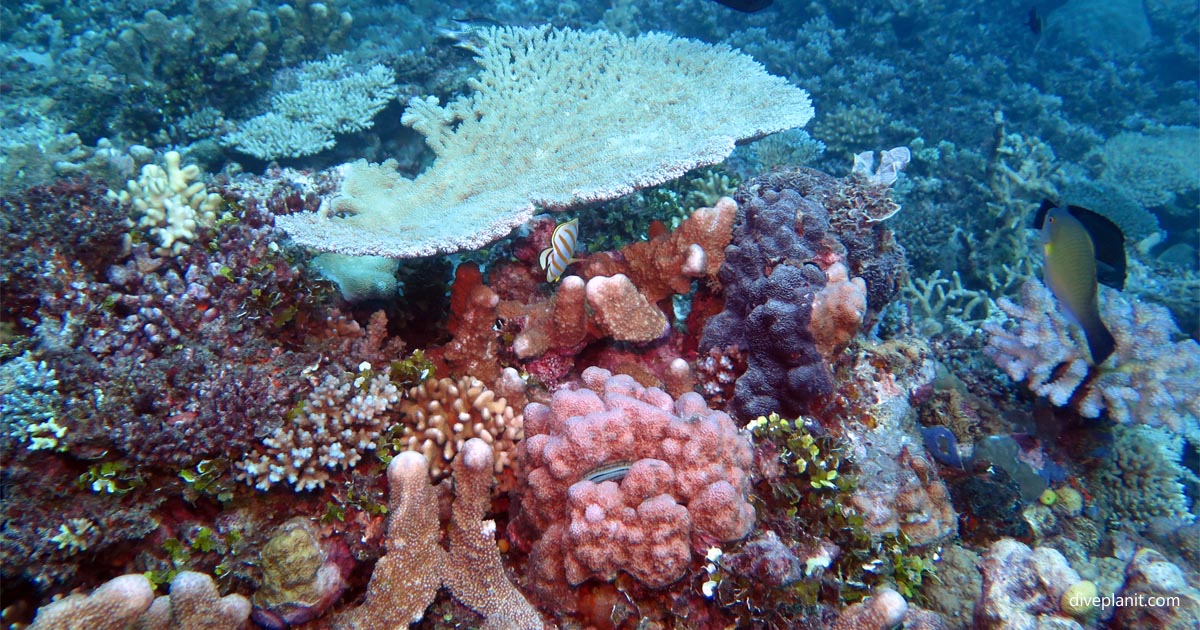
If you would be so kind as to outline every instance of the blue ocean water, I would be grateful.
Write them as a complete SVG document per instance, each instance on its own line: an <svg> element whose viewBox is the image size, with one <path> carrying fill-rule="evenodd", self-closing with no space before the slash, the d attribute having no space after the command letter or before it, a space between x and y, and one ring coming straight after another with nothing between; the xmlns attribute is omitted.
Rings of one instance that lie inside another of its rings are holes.
<svg viewBox="0 0 1200 630"><path fill-rule="evenodd" d="M136 0L96 3L45 0L0 6L0 488L0 602L5 627L77 628L91 606L125 628L164 594L213 600L194 613L223 627L482 627L645 628L850 628L867 622L1001 628L1017 617L1088 628L1200 623L1196 506L1200 479L1200 8L1191 0L636 2L444 2ZM1082 219L1065 237L1039 225L1045 200ZM1012 602L1011 577L1038 574L1037 604ZM163 627L188 627L183 605Z"/></svg>

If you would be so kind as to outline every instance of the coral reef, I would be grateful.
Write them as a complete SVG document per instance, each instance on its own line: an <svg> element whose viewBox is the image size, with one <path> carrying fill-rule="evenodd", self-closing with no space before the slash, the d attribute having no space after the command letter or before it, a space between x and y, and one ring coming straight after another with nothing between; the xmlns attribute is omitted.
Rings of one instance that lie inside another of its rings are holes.
<svg viewBox="0 0 1200 630"><path fill-rule="evenodd" d="M1182 463L1185 439L1162 428L1120 425L1112 427L1112 443L1094 465L1087 478L1096 504L1114 527L1128 526L1142 531L1157 519L1184 525L1195 520L1195 514L1189 509L1195 499L1189 496L1186 486L1197 483L1196 474Z"/></svg>
<svg viewBox="0 0 1200 630"><path fill-rule="evenodd" d="M480 438L492 447L495 458L493 472L499 476L508 469L515 455L516 445L523 437L523 416L502 397L498 396L479 380L469 376L457 378L429 379L409 389L397 408L401 416L398 424L389 429L390 441L397 449L420 452L427 458L434 481L439 481L449 476L452 463L465 442L472 438Z"/></svg>
<svg viewBox="0 0 1200 630"><path fill-rule="evenodd" d="M722 161L732 151L734 141L804 125L813 115L807 93L768 73L755 61L734 51L658 33L632 38L601 31L552 30L545 28L489 28L478 31L480 76L471 83L474 92L441 106L437 97L413 98L401 121L421 133L438 158L432 167L411 181L397 173L394 161L375 166L362 160L342 166L343 189L318 212L280 217L278 223L297 241L316 248L350 254L413 257L478 248L495 241L531 217L534 205L556 208L609 199L680 176L689 169ZM647 138L633 141L629 125L635 121ZM697 115L708 121L704 126L692 124ZM556 59L554 64L535 63L539 59ZM543 115L531 115L530 107L539 108Z"/></svg>
<svg viewBox="0 0 1200 630"><path fill-rule="evenodd" d="M1142 548L1137 551L1125 570L1125 582L1118 594L1123 605L1117 606L1110 626L1122 630L1153 627L1168 630L1183 630L1196 627L1200 622L1200 592L1184 570L1168 561L1161 553L1149 548Z"/></svg>
<svg viewBox="0 0 1200 630"><path fill-rule="evenodd" d="M86 597L76 594L40 609L30 630L126 630L201 630L214 629L237 630L245 626L251 611L250 603L240 595L219 596L211 576L184 570L171 581L170 595L153 598L153 587L143 574L130 574L110 580Z"/></svg>
<svg viewBox="0 0 1200 630"><path fill-rule="evenodd" d="M1058 406L1071 406L1085 417L1097 417L1104 411L1117 422L1167 426L1174 432L1187 435L1200 431L1200 381L1193 376L1200 371L1200 346L1192 339L1176 340L1181 335L1165 308L1152 304L1146 304L1102 286L1100 293L1100 315L1116 339L1116 352L1102 365L1091 369L1083 337L1062 314L1051 292L1040 282L1032 279L1021 288L1021 304L1002 297L997 303L1007 316L1008 323L988 322L982 328L991 335L985 350L1014 381L1024 381L1030 389Z"/></svg>
<svg viewBox="0 0 1200 630"><path fill-rule="evenodd" d="M398 94L391 71L378 63L362 71L354 71L341 55L330 55L326 60L304 64L285 80L276 82L294 86L291 90L274 92L270 111L243 122L236 131L222 137L222 142L243 152L265 160L306 156L332 148L336 145L335 135L364 130L371 126L373 117Z"/></svg>
<svg viewBox="0 0 1200 630"><path fill-rule="evenodd" d="M155 254L165 256L177 255L198 237L198 227L210 227L216 219L216 212L223 206L223 200L218 193L209 193L203 182L197 180L202 176L199 167L194 164L181 168L181 155L175 151L169 151L164 156L165 167L150 163L144 166L138 179L127 182L126 190L109 194L123 205L132 207L138 219L138 227L145 228L150 236L158 241L158 246L154 250Z"/></svg>
<svg viewBox="0 0 1200 630"><path fill-rule="evenodd" d="M463 604L484 616L483 628L537 630L544 628L540 616L506 577L495 539L495 522L484 519L492 478L493 455L489 446L480 438L472 438L465 443L456 460L454 474L456 496L452 510L449 552L439 546L440 530L436 495L429 481L427 460L419 452L406 452L394 458L388 466L389 506L387 553L376 563L364 602L335 620L334 627L343 630L381 630L394 628L396 623L411 623L421 619L440 586L445 586Z"/></svg>
<svg viewBox="0 0 1200 630"><path fill-rule="evenodd" d="M245 627L251 613L251 604L245 597L235 594L221 597L212 578L207 575L191 571L182 571L171 580L170 595L158 596L134 625L134 630L208 630L218 628L236 630Z"/></svg>
<svg viewBox="0 0 1200 630"><path fill-rule="evenodd" d="M265 452L256 453L237 463L238 478L266 491L272 484L287 481L297 492L325 486L332 470L353 468L366 453L375 449L385 426L385 415L400 399L399 391L389 378L390 368L385 367L381 373L375 373L368 362L363 362L356 373L347 373L341 378L328 374L287 417L285 425L277 428L262 442Z"/></svg>
<svg viewBox="0 0 1200 630"><path fill-rule="evenodd" d="M1081 629L1080 624L1062 613L1060 606L1062 596L1068 588L1080 581L1078 574L1058 551L1044 547L1033 549L1017 541L1005 538L993 543L980 562L980 570L983 575L982 594L975 608L973 628L1007 630L1053 625L1065 629Z"/></svg>
<svg viewBox="0 0 1200 630"><path fill-rule="evenodd" d="M841 613L831 626L831 630L887 630L895 627L905 621L908 610L908 604L900 594L890 589L881 589L863 602L849 606Z"/></svg>
<svg viewBox="0 0 1200 630"><path fill-rule="evenodd" d="M858 179L838 180L810 169L774 173L746 183L738 193L739 215L719 278L725 289L725 310L708 321L700 345L701 350L736 347L747 356L747 369L737 382L732 408L736 418L751 418L775 412L790 416L816 411L833 391L832 371L825 358L837 344L853 336L861 323L873 317L894 295L903 267L903 254L876 218L889 216L896 210L885 186L868 187ZM836 288L826 289L832 272Z"/></svg>
<svg viewBox="0 0 1200 630"><path fill-rule="evenodd" d="M0 260L0 281L4 287L4 299L0 301L0 313L7 324L24 326L34 317L41 293L51 283L46 276L52 275L54 258L69 261L93 277L103 277L105 269L122 254L129 219L115 202L108 198L102 185L87 178L74 178L32 188L0 197L0 250L5 254Z"/></svg>
<svg viewBox="0 0 1200 630"><path fill-rule="evenodd" d="M306 622L318 617L340 597L345 587L341 569L322 546L314 527L303 518L291 520L279 527L261 551L262 585L254 594L251 600L254 606L252 614L256 622L269 628L280 629Z"/></svg>
<svg viewBox="0 0 1200 630"><path fill-rule="evenodd" d="M623 570L650 587L664 587L685 574L693 551L702 551L712 542L737 540L746 535L754 523L754 510L745 500L750 460L749 446L726 414L710 411L698 394L688 393L675 400L659 389L640 386L631 378L593 367L583 372L583 388L558 390L548 406L533 402L525 412L526 437L517 451L524 482L519 487L520 510L510 529L519 540L531 542L530 585L558 609L574 608L572 598L561 593L565 584L578 584L592 577L611 581Z"/></svg>
<svg viewBox="0 0 1200 630"><path fill-rule="evenodd" d="M87 596L75 594L40 609L30 630L123 630L149 607L154 600L153 587L143 575L134 574L119 577L107 582Z"/></svg>

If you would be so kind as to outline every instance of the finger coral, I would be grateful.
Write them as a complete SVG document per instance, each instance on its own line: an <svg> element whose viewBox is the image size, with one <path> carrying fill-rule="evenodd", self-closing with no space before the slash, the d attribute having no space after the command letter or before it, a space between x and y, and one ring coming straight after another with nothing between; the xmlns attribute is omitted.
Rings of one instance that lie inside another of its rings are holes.
<svg viewBox="0 0 1200 630"><path fill-rule="evenodd" d="M572 606L561 591L565 584L578 584L592 577L611 581L623 570L650 587L662 587L682 578L694 553L716 542L742 539L752 528L756 512L745 499L751 455L748 442L725 413L710 411L700 395L688 392L675 400L660 389L643 387L631 378L593 367L583 371L583 387L557 391L548 405L534 403L526 407L526 437L517 452L525 477L519 490L521 507L515 529L520 539L537 539L531 548L530 577L534 587L557 606Z"/></svg>
<svg viewBox="0 0 1200 630"><path fill-rule="evenodd" d="M489 503L489 490L492 483L492 449L482 439L474 438L465 443L455 463L455 500L452 508L449 552L441 548L437 497L429 481L428 464L424 456L415 452L405 452L393 459L387 469L389 488L389 514L385 556L376 563L364 603L335 620L334 627L339 630L391 630L420 620L440 586L446 586L460 602L484 616L484 629L539 630L544 626L539 614L506 577L495 539L495 522L483 519Z"/></svg>

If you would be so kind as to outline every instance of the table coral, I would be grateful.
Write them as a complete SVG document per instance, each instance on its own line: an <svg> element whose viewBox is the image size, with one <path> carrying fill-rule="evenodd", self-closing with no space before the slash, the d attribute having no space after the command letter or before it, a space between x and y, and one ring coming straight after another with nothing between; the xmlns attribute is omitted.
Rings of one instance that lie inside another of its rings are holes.
<svg viewBox="0 0 1200 630"><path fill-rule="evenodd" d="M340 630L390 630L420 620L440 586L446 586L461 603L484 616L483 629L538 630L544 627L540 615L507 579L495 540L495 521L483 519L489 504L493 459L492 449L482 440L474 437L465 443L454 465L455 497L451 515L449 552L439 545L441 530L438 519L438 500L429 480L428 462L422 454L409 451L396 456L388 466L389 506L387 553L376 563L364 603L336 619L333 626Z"/></svg>
<svg viewBox="0 0 1200 630"><path fill-rule="evenodd" d="M645 388L631 378L594 367L584 370L582 387L557 391L548 405L533 403L526 407L526 437L517 450L523 476L517 520L511 527L519 540L533 540L529 574L533 586L547 599L565 598L564 584L578 584L592 577L611 581L623 570L650 587L663 587L683 577L692 556L716 542L741 539L753 527L755 512L745 499L751 455L748 442L726 414L710 410L698 394L685 392L677 401L658 388ZM572 602L559 600L554 606L572 607Z"/></svg>
<svg viewBox="0 0 1200 630"><path fill-rule="evenodd" d="M399 175L394 161L375 166L363 160L338 167L345 180L340 194L329 199L320 212L281 216L278 224L303 245L350 254L414 257L479 248L500 238L532 217L534 207L559 208L612 199L683 175L689 169L724 161L739 140L805 125L814 113L806 92L769 73L753 59L729 49L658 33L632 38L609 32L500 27L476 30L480 76L470 82L473 91L442 106L436 97L411 99L401 121L423 135L438 160L414 180Z"/></svg>

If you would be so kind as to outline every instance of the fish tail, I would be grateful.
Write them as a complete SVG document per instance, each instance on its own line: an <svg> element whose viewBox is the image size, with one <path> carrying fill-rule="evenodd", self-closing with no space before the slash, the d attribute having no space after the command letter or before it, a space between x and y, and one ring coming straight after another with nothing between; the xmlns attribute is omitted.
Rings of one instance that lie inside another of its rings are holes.
<svg viewBox="0 0 1200 630"><path fill-rule="evenodd" d="M1103 322L1098 321L1093 325L1087 327L1084 332L1092 359L1092 364L1098 366L1102 364L1115 351L1115 339Z"/></svg>

